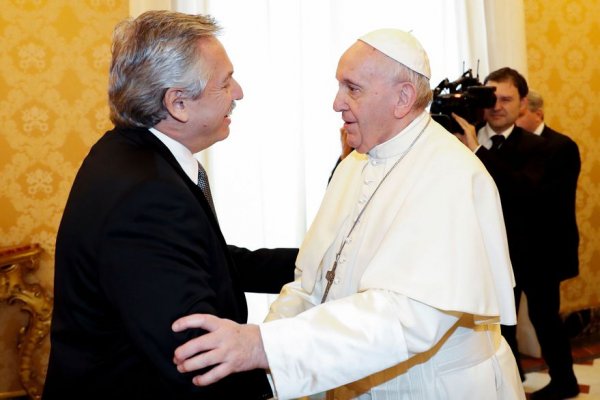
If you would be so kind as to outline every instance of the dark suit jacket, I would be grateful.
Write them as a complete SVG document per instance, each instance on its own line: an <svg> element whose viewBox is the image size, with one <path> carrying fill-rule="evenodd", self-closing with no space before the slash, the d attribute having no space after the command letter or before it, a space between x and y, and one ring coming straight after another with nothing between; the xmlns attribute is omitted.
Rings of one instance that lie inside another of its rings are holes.
<svg viewBox="0 0 600 400"><path fill-rule="evenodd" d="M576 276L579 272L579 263L578 254L579 236L576 218L576 197L577 183L581 167L580 156L578 146L572 139L545 126L541 134L542 138L546 139L547 155L543 197L540 206L545 219L544 229L546 233L545 244L547 249L543 262L547 263L555 274L557 279L562 280Z"/></svg>
<svg viewBox="0 0 600 400"><path fill-rule="evenodd" d="M491 151L482 146L477 150L476 154L494 179L500 195L506 228L510 255L516 280L518 284L533 282L537 279L544 279L548 274L544 270L544 265L540 261L540 252L544 251L544 244L537 239L545 236L542 225L543 215L538 206L542 198L544 179L546 141L542 138L515 126L503 145L496 151Z"/></svg>
<svg viewBox="0 0 600 400"><path fill-rule="evenodd" d="M174 335L170 326L177 318L194 313L208 313L243 323L248 315L243 291L278 293L282 284L293 280L293 265L298 249L261 250L255 252L227 246L216 220L200 189L189 179L166 147L146 129L116 129L107 133L93 147L81 166L72 188L59 229L56 246L55 297L51 336L51 352L44 394L44 400L77 398L86 399L261 399L270 397L271 391L264 371L256 370L233 375L210 387L198 388L191 383L192 374L179 374L172 361L175 348L190 339L203 333L196 329Z"/></svg>

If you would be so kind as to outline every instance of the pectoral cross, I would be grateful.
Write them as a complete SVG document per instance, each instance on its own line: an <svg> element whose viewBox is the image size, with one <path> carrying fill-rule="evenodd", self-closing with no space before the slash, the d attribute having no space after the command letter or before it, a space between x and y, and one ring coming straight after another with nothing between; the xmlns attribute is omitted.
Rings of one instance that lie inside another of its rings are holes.
<svg viewBox="0 0 600 400"><path fill-rule="evenodd" d="M335 276L335 272L337 267L339 255L339 253L334 263L331 269L332 270L327 271L326 274L327 285L321 301L321 303L324 303L328 295L328 293L333 283Z"/></svg>
<svg viewBox="0 0 600 400"><path fill-rule="evenodd" d="M371 202L371 201L383 183L390 174L402 160L421 136L431 121L429 117L426 123L416 137L412 141L404 152L400 156L400 157L385 174L379 183L375 188L373 192L360 211L344 240L342 240L340 247L336 255L334 263L331 270L327 271L325 276L327 283L326 288L322 297L321 303L324 303L328 295L328 293L335 279L335 273L338 263L338 261L346 243L350 241L349 239L365 211Z"/></svg>

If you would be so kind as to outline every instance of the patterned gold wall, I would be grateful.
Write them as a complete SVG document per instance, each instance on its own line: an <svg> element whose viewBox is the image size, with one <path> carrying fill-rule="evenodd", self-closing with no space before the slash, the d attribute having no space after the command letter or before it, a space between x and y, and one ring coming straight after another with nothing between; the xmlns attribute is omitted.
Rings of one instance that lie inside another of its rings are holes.
<svg viewBox="0 0 600 400"><path fill-rule="evenodd" d="M80 162L101 133L110 128L106 101L107 73L110 57L111 33L115 23L128 16L128 0L1 0L0 15L0 247L24 243L36 242L41 244L44 250L38 278L49 291L52 287L54 242L58 225L70 186ZM24 320L17 306L0 305L0 393L19 389L15 368L16 362L15 342L18 327Z"/></svg>
<svg viewBox="0 0 600 400"><path fill-rule="evenodd" d="M600 305L600 111L598 102L600 89L600 26L600 0L524 0L525 12L529 85L544 95L546 121L548 125L568 135L578 143L582 160L582 165L577 194L577 214L581 238L580 251L580 276L562 283L562 307L564 311L575 310Z"/></svg>

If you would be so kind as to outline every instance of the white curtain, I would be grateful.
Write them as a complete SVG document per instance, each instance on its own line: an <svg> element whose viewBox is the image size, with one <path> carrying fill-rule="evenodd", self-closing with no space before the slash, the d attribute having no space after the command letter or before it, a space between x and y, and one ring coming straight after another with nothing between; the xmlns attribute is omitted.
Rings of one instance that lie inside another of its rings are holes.
<svg viewBox="0 0 600 400"><path fill-rule="evenodd" d="M131 0L131 14L135 16L147 9L165 8L187 12L203 12L213 15L223 28L221 39L234 65L236 78L246 94L233 113L230 137L198 155L208 171L221 227L228 242L250 248L299 246L318 208L326 188L328 178L340 152L339 131L342 118L331 109L337 86L335 71L339 57L360 35L377 28L393 27L411 31L422 43L430 57L432 72L432 88L445 78L455 80L468 68L479 74L481 80L491 71L504 66L516 68L526 75L523 0L327 0L170 0ZM255 313L251 304L251 321Z"/></svg>

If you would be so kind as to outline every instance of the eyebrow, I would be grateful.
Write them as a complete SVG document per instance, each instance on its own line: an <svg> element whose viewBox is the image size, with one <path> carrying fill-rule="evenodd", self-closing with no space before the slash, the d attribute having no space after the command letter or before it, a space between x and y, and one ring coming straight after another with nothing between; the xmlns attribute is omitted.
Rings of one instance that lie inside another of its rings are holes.
<svg viewBox="0 0 600 400"><path fill-rule="evenodd" d="M215 79L216 84L220 86L225 84L232 79L232 76L234 72L232 69L231 71L221 79L217 81Z"/></svg>
<svg viewBox="0 0 600 400"><path fill-rule="evenodd" d="M363 87L360 84L350 79L346 78L343 79L339 82L346 85L358 86L356 87Z"/></svg>

